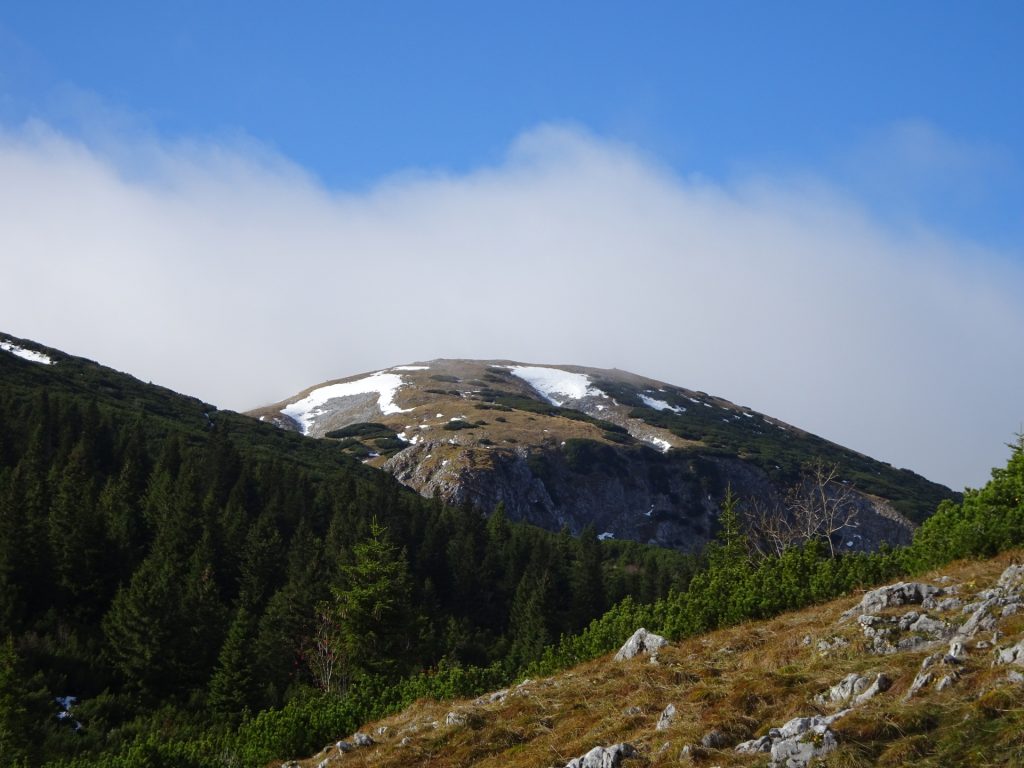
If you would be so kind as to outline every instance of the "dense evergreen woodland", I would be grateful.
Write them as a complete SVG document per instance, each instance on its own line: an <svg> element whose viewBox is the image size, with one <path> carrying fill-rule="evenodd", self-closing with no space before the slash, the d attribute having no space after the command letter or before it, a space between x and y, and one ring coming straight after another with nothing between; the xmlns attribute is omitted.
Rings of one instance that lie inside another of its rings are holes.
<svg viewBox="0 0 1024 768"><path fill-rule="evenodd" d="M581 629L627 595L647 603L684 586L695 561L673 552L622 542L599 542L592 531L580 539L508 522L499 508L487 517L474 509L446 507L402 489L390 476L364 467L326 442L309 440L54 352L52 367L0 354L0 755L2 764L119 759L126 764L257 764L277 749L305 748L313 732L274 736L255 715L311 701L359 701L355 711L388 703L399 680L426 693L472 688L481 679L502 679L540 656L547 644ZM69 711L57 699L76 697Z"/></svg>
<svg viewBox="0 0 1024 768"><path fill-rule="evenodd" d="M727 499L718 539L699 562L665 550L554 534L507 522L502 513L449 508L405 492L386 474L368 470L324 442L303 439L52 351L56 364L48 367L0 353L0 764L32 766L261 766L271 760L307 754L374 718L421 697L468 695L499 686L521 675L550 672L614 649L639 625L678 637L794 608L966 556L983 556L1024 543L1024 439L986 487L966 493L962 503L944 502L904 550L832 557L827 546L813 541L775 556L759 556L744 534L742 500Z"/></svg>

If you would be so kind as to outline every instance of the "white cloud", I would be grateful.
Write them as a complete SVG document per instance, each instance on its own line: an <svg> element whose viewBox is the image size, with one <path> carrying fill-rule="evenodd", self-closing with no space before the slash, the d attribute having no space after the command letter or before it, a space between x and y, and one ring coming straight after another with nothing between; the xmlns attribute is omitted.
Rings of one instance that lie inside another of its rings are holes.
<svg viewBox="0 0 1024 768"><path fill-rule="evenodd" d="M615 366L727 397L868 453L954 485L982 484L1024 418L1018 383L1024 380L1022 270L998 254L920 230L894 231L837 190L814 180L783 182L763 177L727 186L678 177L631 147L602 140L573 129L545 126L519 137L501 165L460 176L410 173L386 180L364 195L327 191L300 168L251 143L173 144L138 140L100 150L36 124L0 135L0 327L238 410L281 399L329 378L435 357L500 357L532 362Z"/></svg>

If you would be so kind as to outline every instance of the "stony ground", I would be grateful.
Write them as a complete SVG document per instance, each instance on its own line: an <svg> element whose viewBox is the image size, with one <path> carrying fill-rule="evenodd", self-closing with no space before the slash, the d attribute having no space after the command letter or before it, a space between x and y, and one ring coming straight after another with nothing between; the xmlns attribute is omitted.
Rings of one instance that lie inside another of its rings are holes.
<svg viewBox="0 0 1024 768"><path fill-rule="evenodd" d="M901 584L763 622L751 623L673 644L618 662L610 655L547 679L533 680L471 700L441 702L423 701L390 718L364 725L359 734L339 734L340 747L333 744L297 766L559 766L669 766L830 765L1007 766L1024 764L1024 568L1013 565L1024 556L1019 550L988 561L959 563L908 584Z"/></svg>

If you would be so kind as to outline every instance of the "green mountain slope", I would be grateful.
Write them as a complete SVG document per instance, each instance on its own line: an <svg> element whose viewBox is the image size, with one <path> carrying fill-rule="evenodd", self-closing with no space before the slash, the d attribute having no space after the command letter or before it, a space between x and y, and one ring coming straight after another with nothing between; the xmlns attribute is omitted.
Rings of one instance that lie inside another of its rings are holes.
<svg viewBox="0 0 1024 768"><path fill-rule="evenodd" d="M321 691L336 692L358 682L373 687L443 666L450 681L465 664L500 671L521 664L563 633L576 631L627 594L648 602L686 585L694 561L678 554L628 543L569 537L424 499L326 442L310 440L29 341L0 335L0 642L8 643L0 661L0 747L34 765L76 755L89 758L181 739L194 744L231 735L250 715ZM67 715L65 696L78 700Z"/></svg>

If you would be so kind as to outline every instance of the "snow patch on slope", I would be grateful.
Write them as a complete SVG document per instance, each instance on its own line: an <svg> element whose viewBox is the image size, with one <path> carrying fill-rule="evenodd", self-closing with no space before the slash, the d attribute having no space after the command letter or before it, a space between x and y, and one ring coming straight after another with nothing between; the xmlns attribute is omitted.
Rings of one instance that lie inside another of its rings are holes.
<svg viewBox="0 0 1024 768"><path fill-rule="evenodd" d="M53 364L53 360L48 356L42 353L23 348L8 341L0 341L0 349L8 352L28 361L48 365Z"/></svg>
<svg viewBox="0 0 1024 768"><path fill-rule="evenodd" d="M397 391L405 382L398 374L378 372L357 381L345 382L330 385L313 390L305 398L285 406L281 412L293 419L299 424L304 434L308 433L314 421L325 409L326 404L332 399L362 394L378 393L378 407L382 414L387 415L411 411L413 409L403 409L394 404L394 397Z"/></svg>
<svg viewBox="0 0 1024 768"><path fill-rule="evenodd" d="M588 375L569 372L560 369L534 366L510 366L509 369L512 374L525 381L553 405L560 406L568 400L579 400L589 396L608 397L605 393L591 385Z"/></svg>
<svg viewBox="0 0 1024 768"><path fill-rule="evenodd" d="M390 369L396 371L419 371L428 370L431 368L428 366L416 365L399 365L401 366L396 366Z"/></svg>
<svg viewBox="0 0 1024 768"><path fill-rule="evenodd" d="M639 397L647 407L660 411L669 410L677 413L681 413L685 411L685 408L674 406L662 400L655 399L641 393Z"/></svg>
<svg viewBox="0 0 1024 768"><path fill-rule="evenodd" d="M663 453L667 453L672 446L669 442L663 439L655 437L645 437L644 440L650 443L660 450Z"/></svg>

